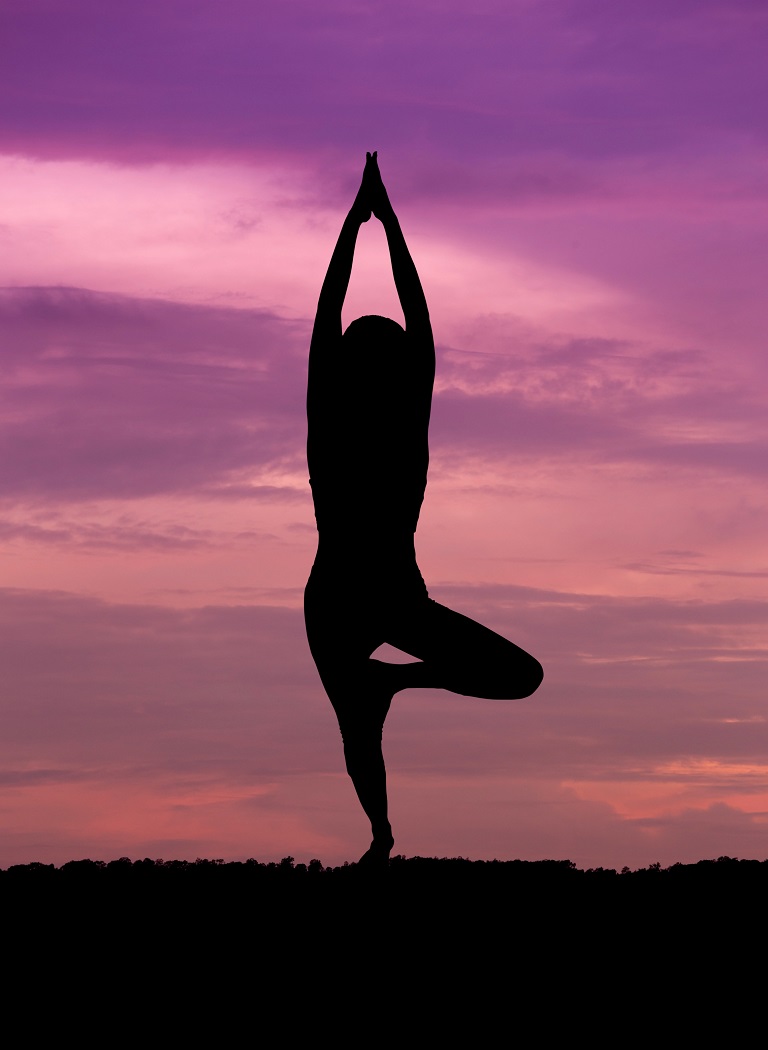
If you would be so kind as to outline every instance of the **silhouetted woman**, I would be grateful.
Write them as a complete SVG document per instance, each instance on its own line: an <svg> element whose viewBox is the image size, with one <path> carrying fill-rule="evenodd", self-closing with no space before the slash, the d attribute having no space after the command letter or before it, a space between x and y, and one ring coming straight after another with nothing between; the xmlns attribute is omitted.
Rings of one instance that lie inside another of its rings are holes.
<svg viewBox="0 0 768 1050"><path fill-rule="evenodd" d="M428 476L428 429L435 364L434 342L425 296L399 224L384 187L375 154L368 154L360 190L343 224L320 294L310 349L307 405L308 423L308 461L319 539L317 554L305 591L305 617L310 650L339 722L347 769L372 828L373 843L361 860L367 864L386 863L394 842L388 817L385 767L382 754L382 728L395 692L412 687L442 688L464 695L496 699L523 698L534 692L544 676L539 662L518 647L474 621L430 600L416 562L413 540ZM358 230L372 213L382 222L387 237L394 278L405 320L405 330L388 318L373 316L358 317L342 335L341 312L350 277ZM416 658L417 662L394 665L370 658L384 641Z"/></svg>

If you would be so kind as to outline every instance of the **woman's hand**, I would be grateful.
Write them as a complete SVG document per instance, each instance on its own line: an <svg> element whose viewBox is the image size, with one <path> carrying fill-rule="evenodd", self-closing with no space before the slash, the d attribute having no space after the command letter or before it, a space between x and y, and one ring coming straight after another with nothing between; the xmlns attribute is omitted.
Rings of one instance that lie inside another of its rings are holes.
<svg viewBox="0 0 768 1050"><path fill-rule="evenodd" d="M356 197L350 210L350 215L358 222L362 224L370 219L372 211L370 197L370 181L368 176L371 154L367 152L366 157L367 157L362 179L361 184Z"/></svg>
<svg viewBox="0 0 768 1050"><path fill-rule="evenodd" d="M372 212L382 222L394 213L379 171L377 157L377 151L366 153L366 161L361 184L349 215L361 224L369 220Z"/></svg>
<svg viewBox="0 0 768 1050"><path fill-rule="evenodd" d="M367 190L367 198L374 215L381 221L394 213L382 180L377 161L377 151L366 154L366 163L363 178L363 184Z"/></svg>

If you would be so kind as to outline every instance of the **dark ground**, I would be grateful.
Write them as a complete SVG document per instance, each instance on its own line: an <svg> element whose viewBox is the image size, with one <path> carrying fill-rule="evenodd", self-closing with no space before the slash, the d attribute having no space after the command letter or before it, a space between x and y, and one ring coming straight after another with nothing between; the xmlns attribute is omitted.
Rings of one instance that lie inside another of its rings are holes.
<svg viewBox="0 0 768 1050"><path fill-rule="evenodd" d="M384 874L370 875L354 865L326 869L320 864L199 861L74 861L59 867L30 863L0 871L4 958L23 985L67 987L86 1012L97 1002L109 1002L127 1023L153 1009L167 1026L214 1025L217 1047L242 1041L225 1027L247 1015L254 1034L265 1023L285 1025L284 1037L266 1040L270 1044L327 1033L321 1042L379 1044L395 1022L407 1025L407 1042L496 1042L499 1025L509 1029L504 1042L545 1043L581 1031L580 1041L603 1044L652 1038L659 1041L747 1037L747 1016L764 1001L768 887L768 861L721 859L636 870L578 869L569 861L508 862L395 857ZM358 1027L375 1023L377 1035Z"/></svg>

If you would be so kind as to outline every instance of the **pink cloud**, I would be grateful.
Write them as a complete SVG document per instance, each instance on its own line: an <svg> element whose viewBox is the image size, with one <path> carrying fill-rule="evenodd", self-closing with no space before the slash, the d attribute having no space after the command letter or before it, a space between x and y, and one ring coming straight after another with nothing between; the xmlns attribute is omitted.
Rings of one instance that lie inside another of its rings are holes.
<svg viewBox="0 0 768 1050"><path fill-rule="evenodd" d="M59 498L128 497L192 489L267 495L281 499L284 489L258 480L267 468L303 473L303 404L307 327L269 313L136 300L69 289L9 289L1 302L7 334L3 488L5 497L43 494ZM731 378L728 399L722 397L723 374L702 356L643 351L614 341L575 341L552 348L519 345L508 355L441 353L432 435L435 459L486 457L501 475L539 457L579 457L582 461L627 462L763 476L763 440L752 436L760 425L764 405L751 386ZM249 486L239 484L244 471L253 475ZM678 440L688 426L691 438Z"/></svg>
<svg viewBox="0 0 768 1050"><path fill-rule="evenodd" d="M98 497L131 497L239 482L242 472L277 463L294 463L302 458L302 343L294 325L264 311L231 311L132 300L65 289L7 290L2 303L8 351L4 357L6 415L2 480L4 497L79 499Z"/></svg>

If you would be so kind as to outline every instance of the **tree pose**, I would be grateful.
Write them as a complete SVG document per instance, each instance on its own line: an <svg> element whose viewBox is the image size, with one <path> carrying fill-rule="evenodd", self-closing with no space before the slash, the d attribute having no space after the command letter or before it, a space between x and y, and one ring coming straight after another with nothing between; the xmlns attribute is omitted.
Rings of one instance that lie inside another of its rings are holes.
<svg viewBox="0 0 768 1050"><path fill-rule="evenodd" d="M416 563L414 537L427 480L428 432L435 365L434 341L425 296L397 218L383 184L375 152L367 155L361 186L341 229L321 291L310 346L307 405L308 425L307 457L319 536L318 550L305 591L305 619L311 654L339 721L347 769L361 804L371 823L373 842L360 861L369 865L386 864L394 842L388 815L382 729L394 694L411 687L441 688L465 695L500 700L527 697L536 690L544 676L540 664L522 649L478 623L431 600ZM405 329L388 317L358 317L342 335L341 312L350 277L358 230L372 213L382 222L386 234L395 284L405 319ZM411 664L389 664L370 657L384 641L416 658Z"/></svg>

